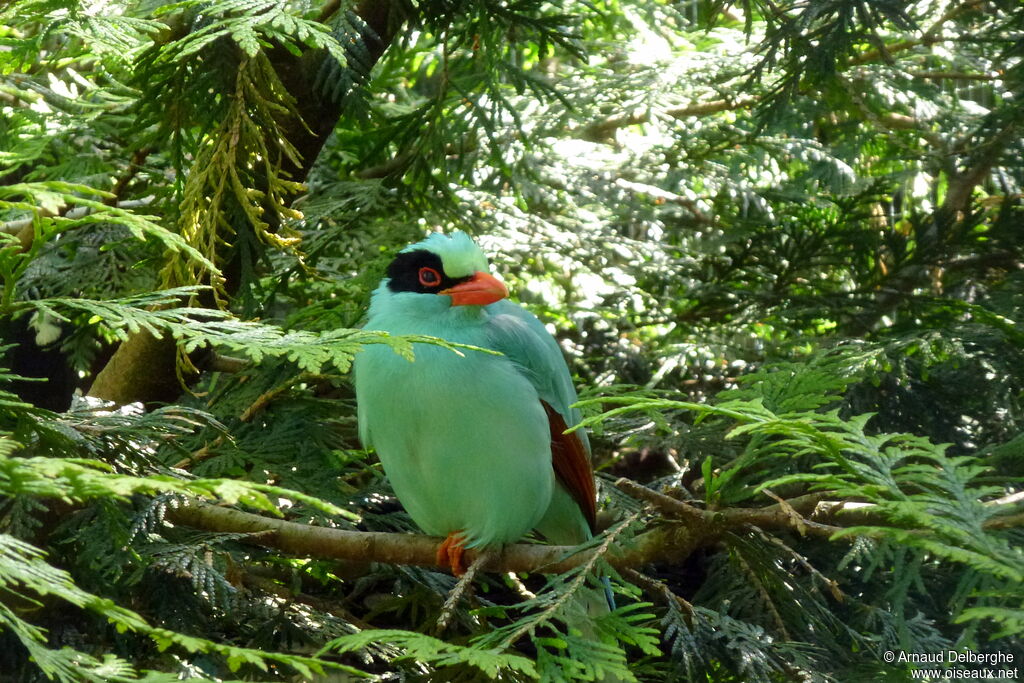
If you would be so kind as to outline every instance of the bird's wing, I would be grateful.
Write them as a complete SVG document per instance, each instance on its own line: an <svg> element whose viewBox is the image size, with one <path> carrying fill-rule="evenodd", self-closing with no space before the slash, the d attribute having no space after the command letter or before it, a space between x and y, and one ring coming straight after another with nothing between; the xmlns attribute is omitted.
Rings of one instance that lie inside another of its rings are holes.
<svg viewBox="0 0 1024 683"><path fill-rule="evenodd" d="M564 433L568 426L577 424L581 418L579 411L571 406L578 398L560 348L556 341L536 317L516 304L504 300L488 306L491 317L487 328L491 347L503 353L531 383L537 391L549 419L553 468L559 481L577 503L592 530L596 523L596 492L590 457L590 446L585 432L581 429L569 434Z"/></svg>

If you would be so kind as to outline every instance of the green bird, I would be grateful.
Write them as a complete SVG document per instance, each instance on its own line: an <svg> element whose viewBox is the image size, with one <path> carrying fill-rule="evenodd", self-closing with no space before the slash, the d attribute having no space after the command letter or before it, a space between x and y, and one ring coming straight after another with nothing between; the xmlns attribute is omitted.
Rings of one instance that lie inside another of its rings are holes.
<svg viewBox="0 0 1024 683"><path fill-rule="evenodd" d="M449 236L437 233L400 251L372 296L366 329L429 336L496 351L502 356L467 350L462 357L442 347L418 345L412 362L380 345L367 346L355 359L355 378L360 436L364 446L375 448L396 495L415 522L427 534L445 537L436 558L458 575L465 571L462 555L464 548L487 548L516 541L534 529L553 545L577 545L593 536L596 518L596 494L587 436L581 429L566 435L563 430L581 420L573 404L578 397L558 344L536 317L507 299L507 287L489 273L487 258L467 234L458 231Z"/></svg>

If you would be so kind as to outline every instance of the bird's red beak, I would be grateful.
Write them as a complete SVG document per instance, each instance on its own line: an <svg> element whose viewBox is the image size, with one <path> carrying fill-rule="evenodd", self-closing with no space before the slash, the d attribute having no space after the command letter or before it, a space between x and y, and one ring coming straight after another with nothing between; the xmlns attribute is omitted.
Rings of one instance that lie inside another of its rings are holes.
<svg viewBox="0 0 1024 683"><path fill-rule="evenodd" d="M487 305L500 300L508 296L508 290L503 283L488 273L481 271L476 271L470 280L469 280L444 290L438 293L451 296L452 306L467 305Z"/></svg>

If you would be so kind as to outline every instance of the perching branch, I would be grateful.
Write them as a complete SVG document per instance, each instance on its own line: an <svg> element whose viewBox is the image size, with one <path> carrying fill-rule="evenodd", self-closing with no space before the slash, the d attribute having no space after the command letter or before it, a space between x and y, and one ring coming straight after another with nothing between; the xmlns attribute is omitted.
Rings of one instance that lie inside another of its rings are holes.
<svg viewBox="0 0 1024 683"><path fill-rule="evenodd" d="M307 525L270 518L229 508L205 504L194 504L168 512L168 519L174 523L210 531L254 534L251 543L277 549L296 556L366 563L373 562L436 567L436 552L443 539L422 535L394 533L350 531ZM702 531L670 523L634 537L628 547L617 552L613 550L605 557L614 567L640 566L652 562L680 561L705 541ZM525 544L510 544L494 554L482 569L491 572L528 572L561 573L591 561L595 550L576 552L574 547ZM465 554L466 561L472 565L482 551L469 549Z"/></svg>
<svg viewBox="0 0 1024 683"><path fill-rule="evenodd" d="M651 563L679 563L698 548L715 543L727 532L752 526L765 530L797 530L800 534L828 538L846 526L888 526L892 525L871 510L871 504L824 501L819 493L780 502L763 508L731 508L704 510L669 497L626 479L619 479L617 488L649 504L666 516L660 522L621 545L610 549L603 558L618 569L638 568ZM252 534L251 543L279 550L294 556L347 561L357 565L373 562L436 567L436 553L443 539L415 534L351 531L296 523L209 504L196 503L168 512L168 519L175 523L209 531ZM516 543L493 552L482 566L483 571L561 573L591 562L600 550L589 549L577 552L574 547ZM995 516L984 525L988 530L1024 526L1024 513ZM470 565L480 557L481 550L466 550L465 559ZM852 506L853 512L839 513Z"/></svg>

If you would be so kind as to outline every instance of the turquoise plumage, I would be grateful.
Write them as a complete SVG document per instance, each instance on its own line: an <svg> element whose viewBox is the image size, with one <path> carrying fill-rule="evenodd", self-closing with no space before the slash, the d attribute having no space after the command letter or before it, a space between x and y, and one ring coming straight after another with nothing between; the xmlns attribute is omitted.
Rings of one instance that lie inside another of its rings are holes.
<svg viewBox="0 0 1024 683"><path fill-rule="evenodd" d="M412 363L382 346L367 346L354 360L360 435L365 447L374 446L395 492L414 521L428 534L447 537L438 561L448 560L458 574L462 547L479 548L514 542L535 528L552 544L577 544L591 537L595 515L594 486L586 435L581 430L566 436L561 431L579 421L573 384L557 343L535 316L505 299L505 286L488 274L488 262L478 246L462 232L446 236L438 233L401 251L389 268L388 275L373 294L366 328L390 333L427 335L501 352L500 356L467 350L463 357L437 346L418 345Z"/></svg>

